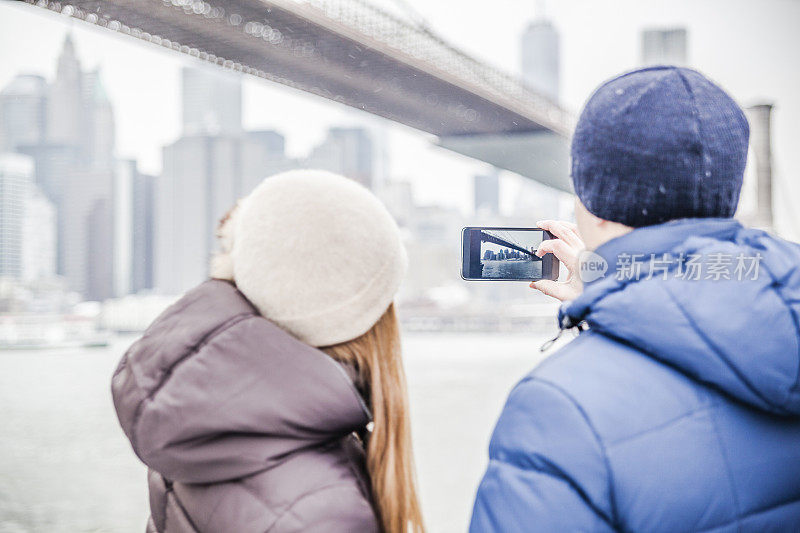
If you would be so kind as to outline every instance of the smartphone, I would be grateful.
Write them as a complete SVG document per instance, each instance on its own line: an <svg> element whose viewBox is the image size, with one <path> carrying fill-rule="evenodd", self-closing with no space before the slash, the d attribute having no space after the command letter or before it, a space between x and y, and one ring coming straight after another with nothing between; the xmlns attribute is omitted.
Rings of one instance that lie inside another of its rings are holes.
<svg viewBox="0 0 800 533"><path fill-rule="evenodd" d="M476 280L533 281L543 279L556 280L559 272L559 260L551 253L539 258L534 254L543 241L554 238L548 231L538 228L480 227L465 227L462 231L462 278L466 280Z"/></svg>

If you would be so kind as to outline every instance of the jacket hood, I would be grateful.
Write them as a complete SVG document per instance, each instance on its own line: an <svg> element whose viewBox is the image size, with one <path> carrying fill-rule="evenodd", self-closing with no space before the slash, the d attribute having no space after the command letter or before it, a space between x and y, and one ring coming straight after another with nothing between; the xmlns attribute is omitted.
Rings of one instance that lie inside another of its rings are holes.
<svg viewBox="0 0 800 533"><path fill-rule="evenodd" d="M369 412L344 368L324 353L299 341L258 314L255 309L230 282L211 279L189 292L160 316L125 354L112 379L112 395L120 422L136 453L150 467L172 481L207 483L234 479L269 469L294 451L319 445L363 429L370 420Z"/></svg>
<svg viewBox="0 0 800 533"><path fill-rule="evenodd" d="M586 284L582 295L561 307L559 321L562 328L572 327L585 320L592 330L634 347L649 356L675 368L697 381L713 387L755 408L783 415L800 415L800 389L798 379L800 365L798 317L800 313L800 246L775 238L760 230L746 229L733 219L687 219L638 229L606 243L595 252L608 263L608 272L604 277ZM628 265L638 263L642 270L636 275ZM650 263L651 254L655 254L655 262ZM700 263L700 269L689 264Z"/></svg>

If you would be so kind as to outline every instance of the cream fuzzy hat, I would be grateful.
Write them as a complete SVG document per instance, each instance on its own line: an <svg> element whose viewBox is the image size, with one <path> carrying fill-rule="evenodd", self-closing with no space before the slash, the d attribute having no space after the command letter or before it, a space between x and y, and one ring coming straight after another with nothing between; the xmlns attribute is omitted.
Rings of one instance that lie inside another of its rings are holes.
<svg viewBox="0 0 800 533"><path fill-rule="evenodd" d="M311 346L326 346L354 339L366 332L377 322L392 301L406 272L407 258L396 223L381 202L364 187L349 179L329 172L313 170L294 170L267 178L242 200L218 233L223 251L212 260L211 276L233 280L239 289L259 310L261 314Z"/></svg>

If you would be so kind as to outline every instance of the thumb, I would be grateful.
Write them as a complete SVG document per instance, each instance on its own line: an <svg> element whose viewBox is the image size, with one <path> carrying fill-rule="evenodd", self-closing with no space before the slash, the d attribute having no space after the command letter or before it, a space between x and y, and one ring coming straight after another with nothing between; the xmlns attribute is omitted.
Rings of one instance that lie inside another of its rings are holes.
<svg viewBox="0 0 800 533"><path fill-rule="evenodd" d="M563 301L570 298L570 290L568 284L551 280L539 280L531 283L530 287L539 291L546 295L557 299Z"/></svg>

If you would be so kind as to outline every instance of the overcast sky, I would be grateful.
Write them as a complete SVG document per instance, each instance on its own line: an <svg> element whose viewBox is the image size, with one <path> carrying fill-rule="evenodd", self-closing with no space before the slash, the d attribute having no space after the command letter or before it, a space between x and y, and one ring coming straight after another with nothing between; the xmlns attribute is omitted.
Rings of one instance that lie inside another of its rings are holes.
<svg viewBox="0 0 800 533"><path fill-rule="evenodd" d="M800 239L800 214L795 214L800 200L800 149L800 30L800 0L551 0L545 8L561 35L562 100L565 106L576 113L596 85L617 73L639 66L640 30L649 27L684 26L689 30L689 63L725 87L744 106L763 101L775 103L773 138L778 229L787 236ZM190 60L176 53L48 13L41 9L6 1L0 3L0 87L20 72L41 73L51 79L65 32L72 27L78 53L85 67L102 67L104 81L116 111L118 155L138 159L146 172L160 171L161 147L179 136L179 67ZM419 201L443 203L465 209L471 204L471 174L484 170L484 165L431 146L427 136L404 127L384 126L384 122L327 101L259 80L248 80L244 86L244 121L247 128L275 128L286 135L290 152L300 156L321 139L327 126L338 124L362 124L384 131L389 142L392 176L412 180ZM494 0L490 3L474 0L407 0L441 36L472 54L515 74L519 71L519 39L527 22L535 16L534 1Z"/></svg>

